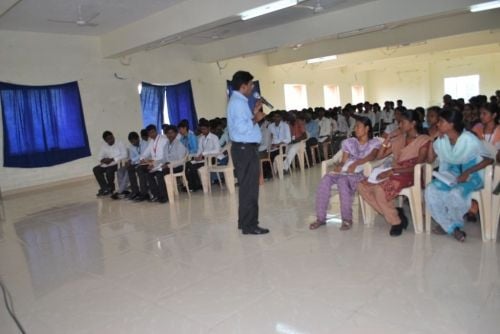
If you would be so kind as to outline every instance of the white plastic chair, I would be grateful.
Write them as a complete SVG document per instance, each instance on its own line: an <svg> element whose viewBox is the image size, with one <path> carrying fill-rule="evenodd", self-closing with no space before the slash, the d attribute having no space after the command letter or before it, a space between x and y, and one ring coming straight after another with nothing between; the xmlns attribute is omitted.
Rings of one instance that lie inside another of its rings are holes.
<svg viewBox="0 0 500 334"><path fill-rule="evenodd" d="M422 170L424 170L424 175L427 176L431 174L431 166L428 164L417 164L414 168L414 182L413 186L402 189L398 196L403 196L407 197L409 201L412 221L416 233L422 233L424 224L423 220L423 202L422 197L423 195L421 187L422 174ZM370 206L363 202L362 210L363 210L365 224L369 224L370 225L374 223L375 211Z"/></svg>
<svg viewBox="0 0 500 334"><path fill-rule="evenodd" d="M167 188L167 192L169 199L169 203L173 203L176 195L179 196L179 193L177 185L177 179L181 177L184 187L188 190L187 192L189 199L191 196L189 190L188 182L185 174L186 168L186 164L189 158L188 153L182 160L169 163L169 174L165 175L164 180L165 178L165 183ZM183 166L182 171L175 173L173 169L180 166Z"/></svg>
<svg viewBox="0 0 500 334"><path fill-rule="evenodd" d="M286 160L288 147L288 146L283 144L279 146L279 154L275 157L274 162L272 167L278 175L278 179L283 179L284 173L284 161ZM289 170L291 175L292 173L292 169L290 168Z"/></svg>
<svg viewBox="0 0 500 334"><path fill-rule="evenodd" d="M472 193L472 199L476 200L478 204L480 217L481 229L482 238L483 242L491 240L495 240L493 237L493 231L494 227L493 218L493 209L492 205L493 195L493 166L489 164L484 170L484 187L480 190ZM498 218L496 224L498 226Z"/></svg>
<svg viewBox="0 0 500 334"><path fill-rule="evenodd" d="M492 203L491 207L492 211L492 216L493 220L492 220L490 240L494 241L497 239L498 227L500 220L500 194L492 194ZM496 164L494 170L493 178L492 191L500 182L500 164Z"/></svg>
<svg viewBox="0 0 500 334"><path fill-rule="evenodd" d="M205 166L204 166L198 170L204 191L205 192L211 192L211 186L210 177L211 173L216 173L221 188L223 187L221 182L220 173L224 174L224 178L227 189L231 194L235 192L235 188L234 167L232 160L231 151L231 144L227 144L221 149L221 153L227 152L228 160L228 165L216 165L212 164L212 160L221 154L207 156L206 159Z"/></svg>

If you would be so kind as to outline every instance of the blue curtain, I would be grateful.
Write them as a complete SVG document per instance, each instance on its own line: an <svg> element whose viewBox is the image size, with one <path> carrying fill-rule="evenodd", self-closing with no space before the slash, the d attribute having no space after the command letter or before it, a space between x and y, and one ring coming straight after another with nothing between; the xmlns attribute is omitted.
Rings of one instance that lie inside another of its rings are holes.
<svg viewBox="0 0 500 334"><path fill-rule="evenodd" d="M196 130L198 122L190 80L174 85L166 86L167 101L169 120L172 125L177 125L182 119L187 119L192 130Z"/></svg>
<svg viewBox="0 0 500 334"><path fill-rule="evenodd" d="M86 130L78 83L74 82L64 84L47 86L26 86L0 82L0 93L3 121L4 159L4 166L28 168L51 166L86 157L91 155Z"/></svg>
<svg viewBox="0 0 500 334"><path fill-rule="evenodd" d="M259 81L254 81L254 88L252 92L252 94L248 99L249 106L252 111L254 107L255 106L256 100L253 95L256 91L257 92L260 94L260 86ZM227 80L227 96L229 100L233 90L231 85L231 81L229 80Z"/></svg>
<svg viewBox="0 0 500 334"><path fill-rule="evenodd" d="M141 106L142 110L143 126L145 127L151 124L155 125L160 130L163 123L164 98L165 96L165 86L153 85L142 81L142 87L140 95Z"/></svg>

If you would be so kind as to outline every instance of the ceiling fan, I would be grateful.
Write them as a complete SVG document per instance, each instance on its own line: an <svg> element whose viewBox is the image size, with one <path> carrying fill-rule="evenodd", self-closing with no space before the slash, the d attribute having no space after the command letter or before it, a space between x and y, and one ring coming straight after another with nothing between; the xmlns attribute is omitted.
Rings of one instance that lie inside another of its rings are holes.
<svg viewBox="0 0 500 334"><path fill-rule="evenodd" d="M321 1L322 0L317 0L316 4L314 6L308 5L300 5L300 4L295 7L302 8L306 8L312 10L314 14L317 14L324 11L326 9L322 6Z"/></svg>
<svg viewBox="0 0 500 334"><path fill-rule="evenodd" d="M91 22L101 14L99 12L95 12L90 15L84 15L82 11L82 5L78 5L77 17L76 20L61 20L49 19L47 20L51 22L62 23L68 23L75 24L82 27L84 26L93 27L97 26L99 24Z"/></svg>

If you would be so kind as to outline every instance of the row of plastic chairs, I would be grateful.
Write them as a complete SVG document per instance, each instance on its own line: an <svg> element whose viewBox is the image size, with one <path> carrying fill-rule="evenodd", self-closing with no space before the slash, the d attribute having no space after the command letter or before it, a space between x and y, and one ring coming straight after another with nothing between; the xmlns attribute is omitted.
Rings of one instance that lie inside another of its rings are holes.
<svg viewBox="0 0 500 334"><path fill-rule="evenodd" d="M472 198L478 202L480 216L482 239L484 241L496 240L500 216L500 195L493 194L493 189L500 181L500 165L493 166L491 165L485 168L485 177L484 188L479 191L473 193ZM408 198L412 222L414 226L415 233L424 233L424 221L426 234L431 232L431 215L429 209L425 204L423 191L421 185L423 179L426 187L432 180L432 174L433 166L426 163L424 164L417 164L414 168L414 185L410 187L402 189L398 196ZM369 206L359 195L359 201L361 208L364 223L368 225L374 224L376 213L374 209ZM323 161L321 175L324 176L327 172L328 167L340 161L342 153L338 152L332 159ZM380 160L364 164L364 175L368 177L374 168L382 164L386 160Z"/></svg>

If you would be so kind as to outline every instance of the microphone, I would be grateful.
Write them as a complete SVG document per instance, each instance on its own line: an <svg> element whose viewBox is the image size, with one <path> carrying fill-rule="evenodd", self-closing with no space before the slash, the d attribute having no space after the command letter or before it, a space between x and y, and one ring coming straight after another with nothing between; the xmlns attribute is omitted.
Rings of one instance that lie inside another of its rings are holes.
<svg viewBox="0 0 500 334"><path fill-rule="evenodd" d="M254 92L253 97L256 99L262 100L260 101L269 108L272 109L274 109L274 106L268 101L257 92Z"/></svg>

